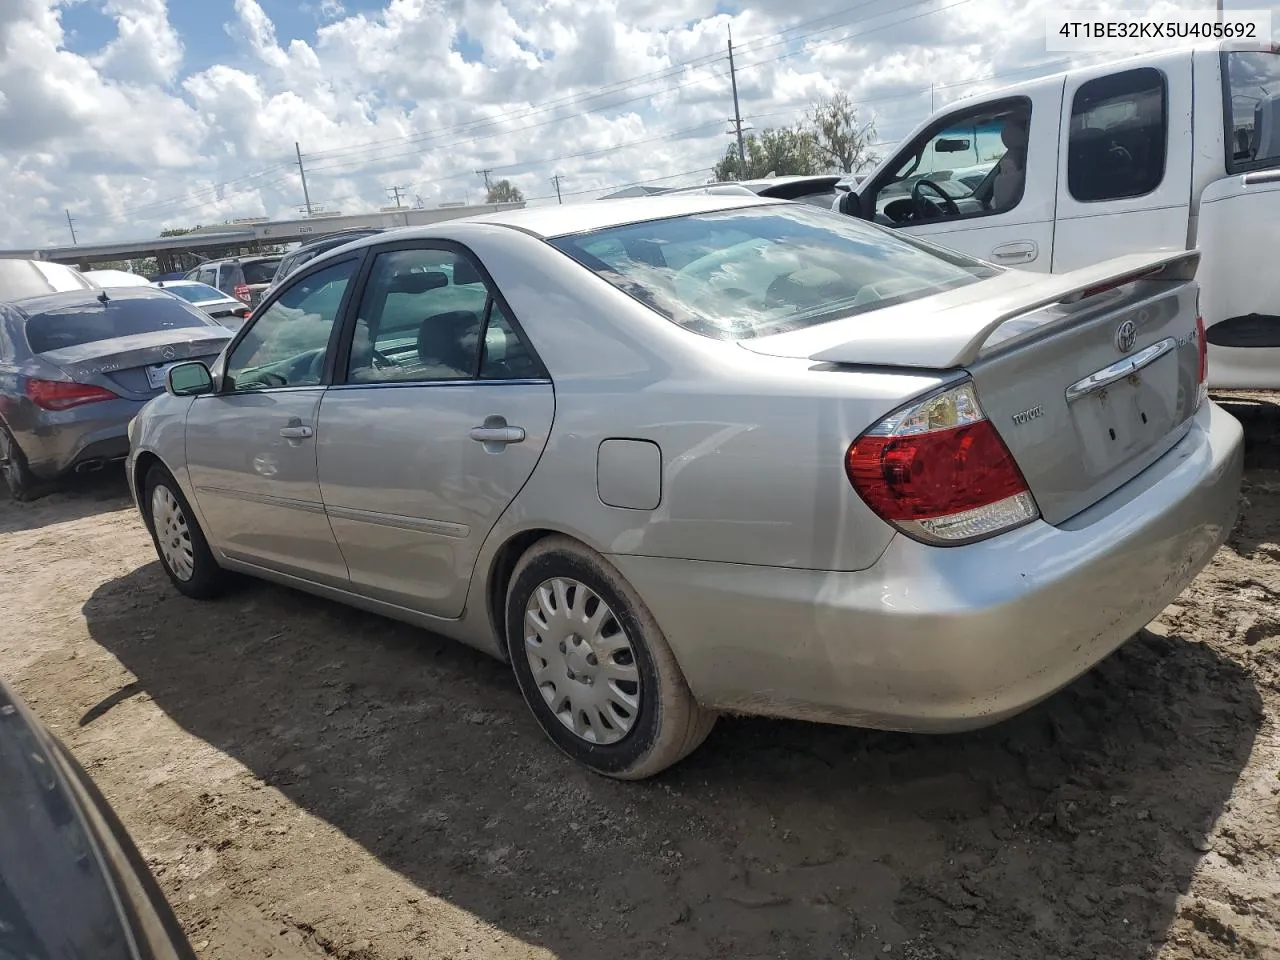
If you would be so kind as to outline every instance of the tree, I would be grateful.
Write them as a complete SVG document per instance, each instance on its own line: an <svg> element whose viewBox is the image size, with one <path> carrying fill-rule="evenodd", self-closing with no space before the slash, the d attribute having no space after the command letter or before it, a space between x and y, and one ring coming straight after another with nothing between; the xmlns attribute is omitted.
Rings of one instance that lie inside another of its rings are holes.
<svg viewBox="0 0 1280 960"><path fill-rule="evenodd" d="M876 135L874 119L860 125L855 107L846 93L840 92L830 97L821 97L812 102L806 115L804 126L813 136L817 153L826 166L847 174L856 173L876 163L879 158L869 150L869 145Z"/></svg>
<svg viewBox="0 0 1280 960"><path fill-rule="evenodd" d="M714 166L713 175L717 181L756 179L771 175L813 175L819 173L822 165L812 133L798 126L763 130L758 134L748 134L744 141L746 160L745 167L741 162L736 141L727 146L724 157Z"/></svg>
<svg viewBox="0 0 1280 960"><path fill-rule="evenodd" d="M486 203L502 203L519 202L524 200L523 193L507 179L502 179L489 185L486 198Z"/></svg>

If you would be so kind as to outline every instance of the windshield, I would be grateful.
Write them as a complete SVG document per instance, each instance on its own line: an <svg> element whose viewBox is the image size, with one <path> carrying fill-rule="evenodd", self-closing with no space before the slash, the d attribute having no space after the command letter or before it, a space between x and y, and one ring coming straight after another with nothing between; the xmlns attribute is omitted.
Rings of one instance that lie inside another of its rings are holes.
<svg viewBox="0 0 1280 960"><path fill-rule="evenodd" d="M279 258L261 261L242 263L244 282L249 285L257 285L270 283L280 262Z"/></svg>
<svg viewBox="0 0 1280 960"><path fill-rule="evenodd" d="M800 204L784 203L633 224L554 239L553 245L668 319L696 332L721 339L744 339L789 331L923 297L993 276L999 269L848 217Z"/></svg>
<svg viewBox="0 0 1280 960"><path fill-rule="evenodd" d="M180 301L156 295L151 297L111 299L105 305L97 301L53 310L30 316L26 325L26 336L32 352L39 354L73 347L88 343L172 329L213 326L212 322Z"/></svg>
<svg viewBox="0 0 1280 960"><path fill-rule="evenodd" d="M189 302L196 303L227 299L227 295L208 285L201 283L190 283L178 285L167 285L160 288Z"/></svg>

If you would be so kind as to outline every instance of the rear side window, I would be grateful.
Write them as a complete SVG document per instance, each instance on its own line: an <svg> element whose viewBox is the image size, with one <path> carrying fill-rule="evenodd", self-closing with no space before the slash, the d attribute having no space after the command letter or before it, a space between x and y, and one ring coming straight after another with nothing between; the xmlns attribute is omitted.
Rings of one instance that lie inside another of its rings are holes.
<svg viewBox="0 0 1280 960"><path fill-rule="evenodd" d="M158 295L154 297L112 299L105 304L95 301L32 315L26 323L26 335L31 350L38 354L65 349L99 341L182 328L205 327L215 325L201 314L181 301Z"/></svg>
<svg viewBox="0 0 1280 960"><path fill-rule="evenodd" d="M1068 186L1071 196L1079 202L1098 202L1142 196L1155 190L1164 179L1167 133L1166 91L1163 73L1152 68L1140 68L1091 80L1081 85L1073 99L1068 142Z"/></svg>
<svg viewBox="0 0 1280 960"><path fill-rule="evenodd" d="M720 339L737 340L786 332L936 294L995 275L1000 269L852 218L801 204L788 202L632 224L553 239L552 244L626 293L668 319L695 332Z"/></svg>
<svg viewBox="0 0 1280 960"><path fill-rule="evenodd" d="M1227 168L1230 172L1271 167L1280 165L1280 53L1265 51L1238 51L1223 53L1223 68L1226 129L1225 129Z"/></svg>
<svg viewBox="0 0 1280 960"><path fill-rule="evenodd" d="M167 285L162 288L168 293L178 296L191 303L199 303L226 297L221 291L204 284L188 283L190 284Z"/></svg>

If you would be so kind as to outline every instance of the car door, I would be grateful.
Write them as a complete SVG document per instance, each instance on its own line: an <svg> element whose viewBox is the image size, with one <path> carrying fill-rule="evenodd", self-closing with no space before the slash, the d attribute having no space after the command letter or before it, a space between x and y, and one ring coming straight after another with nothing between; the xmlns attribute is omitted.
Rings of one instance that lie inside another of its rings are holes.
<svg viewBox="0 0 1280 960"><path fill-rule="evenodd" d="M493 282L470 253L451 243L422 241L374 247L363 291L339 355L341 373L323 398L319 418L318 466L321 490L333 530L347 564L353 587L369 597L442 618L460 616L478 552L491 528L531 475L547 440L554 413L554 387Z"/></svg>
<svg viewBox="0 0 1280 960"><path fill-rule="evenodd" d="M1127 253L1186 249L1190 214L1192 150L1192 58L1182 54L1158 65L1121 70L1098 68L1071 73L1066 83L1061 134L1054 272L1064 272Z"/></svg>
<svg viewBox="0 0 1280 960"><path fill-rule="evenodd" d="M186 445L189 479L215 545L230 557L330 585L347 585L347 569L324 511L317 477L316 458L317 414L338 338L338 319L352 291L361 257L352 256L294 278L253 318L214 368L216 393L194 399L187 417Z"/></svg>
<svg viewBox="0 0 1280 960"><path fill-rule="evenodd" d="M1062 82L1030 87L1026 93L955 110L933 122L901 152L899 161L884 165L859 192L863 216L1003 266L1048 272L1052 261L1058 130Z"/></svg>

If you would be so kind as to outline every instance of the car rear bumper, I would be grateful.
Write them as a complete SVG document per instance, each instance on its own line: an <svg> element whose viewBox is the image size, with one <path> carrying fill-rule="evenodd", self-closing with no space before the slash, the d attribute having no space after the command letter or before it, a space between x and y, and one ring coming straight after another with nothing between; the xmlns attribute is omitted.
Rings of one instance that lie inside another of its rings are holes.
<svg viewBox="0 0 1280 960"><path fill-rule="evenodd" d="M53 479L87 465L98 466L105 462L123 460L128 454L129 443L127 433L128 423L144 405L146 401L133 401L122 398L56 412L41 411L35 421L15 430L15 437L33 474L42 479Z"/></svg>
<svg viewBox="0 0 1280 960"><path fill-rule="evenodd" d="M1237 518L1243 444L1239 422L1213 404L1204 404L1187 436L1157 463L1083 513L1057 528L1040 521L980 543L952 548L929 547L898 535L875 566L860 572L829 572L615 555L610 558L644 599L661 626L699 702L721 710L911 731L955 731L993 724L1050 695L1103 659L1172 602L1211 559Z"/></svg>

